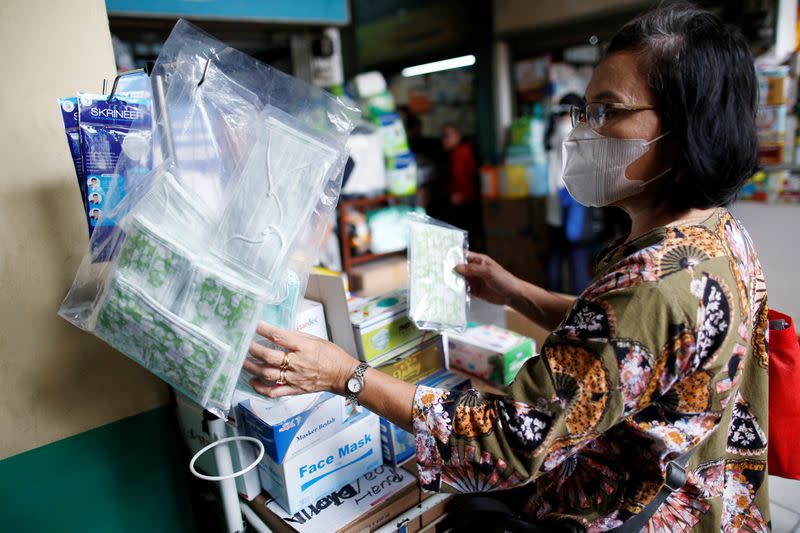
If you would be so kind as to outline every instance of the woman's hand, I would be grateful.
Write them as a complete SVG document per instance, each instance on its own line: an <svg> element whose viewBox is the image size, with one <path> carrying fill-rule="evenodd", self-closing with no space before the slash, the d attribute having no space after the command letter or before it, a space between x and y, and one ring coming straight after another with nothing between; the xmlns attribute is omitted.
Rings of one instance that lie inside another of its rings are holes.
<svg viewBox="0 0 800 533"><path fill-rule="evenodd" d="M307 334L279 329L262 321L258 324L257 333L287 351L271 349L253 342L250 346L250 353L258 362L246 358L244 368L256 377L249 382L258 393L271 398L322 391L329 391L343 395L346 382L356 369L358 361L330 342ZM281 376L281 366L288 354L284 385L275 383Z"/></svg>
<svg viewBox="0 0 800 533"><path fill-rule="evenodd" d="M512 299L520 289L519 286L520 280L514 276L489 257L480 253L469 252L467 258L467 265L456 265L456 272L464 276L469 285L471 294L491 303L501 305L509 305Z"/></svg>

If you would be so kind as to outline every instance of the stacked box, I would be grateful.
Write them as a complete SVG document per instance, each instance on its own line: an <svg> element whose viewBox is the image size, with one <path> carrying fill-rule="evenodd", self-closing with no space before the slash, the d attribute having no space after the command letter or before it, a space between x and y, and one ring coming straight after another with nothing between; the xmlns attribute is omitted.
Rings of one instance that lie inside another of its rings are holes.
<svg viewBox="0 0 800 533"><path fill-rule="evenodd" d="M533 340L510 331L493 325L480 325L471 323L463 334L448 334L449 363L451 367L465 371L499 387L504 387L510 384L525 361L535 354L535 344Z"/></svg>
<svg viewBox="0 0 800 533"><path fill-rule="evenodd" d="M305 506L315 502L325 494L351 482L382 463L379 418L358 405L352 404L341 397L325 394L303 395L278 401L258 401L251 399L241 403L237 408L247 435L258 438L265 447L265 456L257 468L262 487L289 513L295 513Z"/></svg>
<svg viewBox="0 0 800 533"><path fill-rule="evenodd" d="M357 351L360 359L374 366L415 348L423 341L423 333L411 321L407 316L408 304L407 289L400 289L381 296L367 299L350 308L350 315Z"/></svg>

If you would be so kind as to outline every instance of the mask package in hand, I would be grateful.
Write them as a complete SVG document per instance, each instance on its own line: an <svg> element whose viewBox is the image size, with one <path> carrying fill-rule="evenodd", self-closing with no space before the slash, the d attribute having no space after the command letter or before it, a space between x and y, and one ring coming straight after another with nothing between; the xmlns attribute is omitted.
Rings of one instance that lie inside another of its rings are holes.
<svg viewBox="0 0 800 533"><path fill-rule="evenodd" d="M457 265L466 263L466 252L468 244L468 236L467 232L430 217L416 213L408 214L409 240L408 254L409 276L409 317L419 329L440 331L463 332L467 325L467 315L468 297L464 278L454 270Z"/></svg>
<svg viewBox="0 0 800 533"><path fill-rule="evenodd" d="M131 126L151 133L147 149L152 153L150 171L124 187L124 197L105 214L115 223L103 236L94 231L87 254L58 313L75 325L98 336L213 413L226 417L258 319L272 317L284 327L291 325L325 229L338 202L342 171L347 158L345 143L361 112L351 104L268 66L224 44L182 20L177 23L151 72L152 121L136 120ZM132 160L120 158L114 173L126 176Z"/></svg>

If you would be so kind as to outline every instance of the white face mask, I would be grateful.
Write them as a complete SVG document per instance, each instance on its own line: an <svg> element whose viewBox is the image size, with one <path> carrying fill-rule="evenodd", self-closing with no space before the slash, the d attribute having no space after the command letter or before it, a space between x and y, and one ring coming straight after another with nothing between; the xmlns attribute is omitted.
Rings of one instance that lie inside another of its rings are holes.
<svg viewBox="0 0 800 533"><path fill-rule="evenodd" d="M600 207L609 205L639 193L650 183L666 174L670 169L664 171L648 181L630 180L625 175L626 168L649 150L651 144L666 136L667 132L649 141L642 139L626 139L606 137L592 130L587 123L580 122L566 137L562 145L562 174L567 190L574 199L583 205L591 207Z"/></svg>

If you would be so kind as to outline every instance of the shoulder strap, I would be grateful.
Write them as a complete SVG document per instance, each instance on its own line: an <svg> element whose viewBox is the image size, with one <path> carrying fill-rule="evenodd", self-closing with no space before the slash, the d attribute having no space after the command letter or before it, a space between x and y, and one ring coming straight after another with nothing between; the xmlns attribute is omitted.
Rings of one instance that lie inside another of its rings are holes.
<svg viewBox="0 0 800 533"><path fill-rule="evenodd" d="M685 468L694 452L700 446L696 446L669 463L667 466L665 483L659 492L645 507L641 512L633 516L620 526L612 530L613 533L637 533L643 530L650 519L671 494L680 489L685 485L688 478Z"/></svg>

